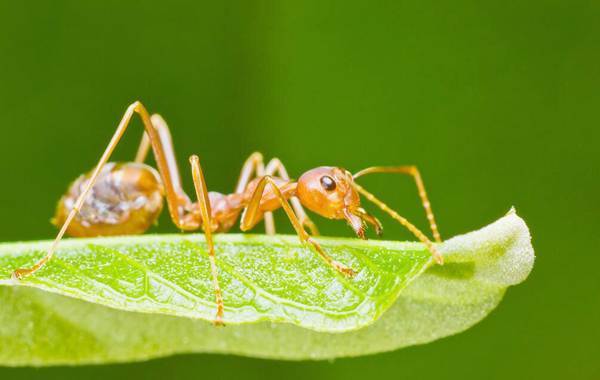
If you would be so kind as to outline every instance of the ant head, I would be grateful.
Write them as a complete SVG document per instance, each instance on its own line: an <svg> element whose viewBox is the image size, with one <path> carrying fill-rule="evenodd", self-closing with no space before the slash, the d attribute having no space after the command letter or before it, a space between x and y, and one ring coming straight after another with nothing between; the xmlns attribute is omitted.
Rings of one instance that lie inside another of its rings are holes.
<svg viewBox="0 0 600 380"><path fill-rule="evenodd" d="M353 175L344 169L336 167L319 167L306 172L299 178L297 186L296 194L302 204L310 210L327 218L334 219L345 219L360 238L365 238L363 219L361 215L365 211L360 208L360 197L353 185Z"/></svg>

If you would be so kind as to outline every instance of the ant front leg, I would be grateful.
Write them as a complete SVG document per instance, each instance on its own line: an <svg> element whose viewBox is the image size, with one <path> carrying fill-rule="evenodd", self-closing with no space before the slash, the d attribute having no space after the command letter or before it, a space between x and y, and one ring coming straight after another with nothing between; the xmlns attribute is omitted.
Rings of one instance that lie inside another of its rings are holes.
<svg viewBox="0 0 600 380"><path fill-rule="evenodd" d="M270 160L265 168L263 156L260 152L254 152L244 163L236 189L236 193L243 193L255 172L256 177L271 176L277 176L284 180L291 181L288 173L284 166L278 158L274 158ZM318 236L319 232L316 226L308 216L300 202L296 197L291 197L290 202L302 225L308 228L312 235ZM275 234L275 226L272 212L264 212L265 228L266 232L269 236Z"/></svg>
<svg viewBox="0 0 600 380"><path fill-rule="evenodd" d="M219 284L217 267L215 257L214 243L212 237L212 230L211 207L205 180L200 164L198 156L192 155L189 160L191 165L193 180L202 219L202 228L203 228L209 253L210 266L217 308L214 324L218 326L224 325L223 321L224 305L221 290Z"/></svg>
<svg viewBox="0 0 600 380"><path fill-rule="evenodd" d="M291 197L290 202L301 224L306 227L310 230L311 235L316 236L320 235L319 231L315 223L309 218L304 209L300 201L297 197ZM265 171L265 175L269 176L276 175L285 180L291 181L286 169L282 163L278 158L274 158L269 161L266 167Z"/></svg>
<svg viewBox="0 0 600 380"><path fill-rule="evenodd" d="M323 250L319 243L312 238L305 230L295 214L287 199L271 177L265 176L258 183L249 203L244 210L241 223L241 230L246 231L253 227L259 219L260 215L260 206L266 185L269 184L274 194L280 202L281 206L284 210L302 242L306 242L312 245L323 260L335 269L346 276L351 277L357 275L352 269L336 261Z"/></svg>

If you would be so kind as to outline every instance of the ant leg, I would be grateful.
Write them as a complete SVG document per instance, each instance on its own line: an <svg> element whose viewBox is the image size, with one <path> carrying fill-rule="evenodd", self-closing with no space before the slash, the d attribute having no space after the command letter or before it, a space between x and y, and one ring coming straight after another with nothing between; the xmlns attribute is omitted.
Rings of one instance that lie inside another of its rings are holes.
<svg viewBox="0 0 600 380"><path fill-rule="evenodd" d="M352 278L356 274L352 269L334 260L323 250L319 243L310 236L303 227L286 198L271 177L265 176L259 181L248 205L244 210L241 223L241 230L246 231L253 227L256 223L260 215L260 202L264 195L264 191L267 184L270 185L275 195L279 200L281 205L284 210L302 242L306 242L311 244L326 263L341 273Z"/></svg>
<svg viewBox="0 0 600 380"><path fill-rule="evenodd" d="M259 152L253 152L246 160L244 163L236 186L235 193L242 193L245 191L246 187L252 178L254 173L256 172L257 176L263 176L265 171L263 155Z"/></svg>
<svg viewBox="0 0 600 380"><path fill-rule="evenodd" d="M157 133L162 150L167 160L167 164L169 168L171 178L171 182L177 185L177 192L183 195L183 191L181 188L181 180L179 174L175 152L170 130L165 120L158 114L153 114L150 118L151 125L153 126ZM134 162L143 163L146 159L152 145L151 140L147 132L144 132L142 139L138 148Z"/></svg>
<svg viewBox="0 0 600 380"><path fill-rule="evenodd" d="M359 185L355 183L353 185L358 192L365 196L368 200L372 202L398 222L405 227L419 239L428 249L438 264L443 264L443 258L429 239L415 226L406 219L393 210L384 203L378 199L372 194Z"/></svg>
<svg viewBox="0 0 600 380"><path fill-rule="evenodd" d="M255 152L246 160L242 169L238 183L236 187L236 193L242 193L245 189L252 176L254 171L258 177L277 175L284 180L291 180L286 169L278 158L271 159L265 169L263 156L260 152ZM312 235L319 235L319 232L315 224L310 220L300 202L296 197L291 197L290 201L302 225L310 229ZM265 212L264 216L266 233L270 235L275 234L275 227L272 212Z"/></svg>
<svg viewBox="0 0 600 380"><path fill-rule="evenodd" d="M166 192L166 196L169 207L171 218L178 227L186 230L197 229L200 222L191 214L185 212L191 202L181 187L176 161L172 149L165 149L161 137L151 122L150 117L142 103L136 101L127 108L114 134L92 173L86 185L59 231L55 239L47 251L46 255L30 268L17 269L13 273L13 278L21 279L34 273L46 264L53 256L60 241L66 232L72 220L76 216L97 179L102 169L109 159L125 132L134 114L138 114L142 120L147 135L153 148L158 168L163 180Z"/></svg>
<svg viewBox="0 0 600 380"><path fill-rule="evenodd" d="M151 147L150 140L147 134L144 132L142 136L142 139L139 146L135 157L134 162L139 163L144 163ZM153 121L153 124L156 128L156 125Z"/></svg>
<svg viewBox="0 0 600 380"><path fill-rule="evenodd" d="M297 197L291 197L290 202L292 206L302 225L310 230L311 235L316 236L320 235L319 231L315 223L309 218L304 209L302 205ZM286 169L282 163L278 158L274 158L269 161L266 167L265 171L265 175L271 176L272 175L276 175L285 180L290 180L289 176Z"/></svg>
<svg viewBox="0 0 600 380"><path fill-rule="evenodd" d="M428 197L419 171L416 166L396 166L394 167L372 167L364 169L358 172L353 176L355 179L366 174L377 173L393 173L406 174L410 175L414 178L422 203L424 209L434 238L437 243L442 241Z"/></svg>
<svg viewBox="0 0 600 380"><path fill-rule="evenodd" d="M210 201L208 195L206 184L199 160L198 156L194 155L189 158L191 166L194 185L202 218L202 224L209 252L209 257L211 268L211 272L217 307L216 316L214 324L219 326L224 325L223 321L224 305L221 290L219 284L217 267L215 257L214 243L212 237L212 225Z"/></svg>
<svg viewBox="0 0 600 380"><path fill-rule="evenodd" d="M263 177L265 174L265 169L263 155L259 152L254 152L246 160L242 168L238 182L236 186L235 193L239 194L244 192L254 173L256 173L256 177ZM264 212L265 231L267 235L274 235L276 231L272 212Z"/></svg>
<svg viewBox="0 0 600 380"><path fill-rule="evenodd" d="M265 168L262 154L256 151L246 160L242 169L238 183L236 187L236 193L243 193L255 170L257 177L270 176L275 174L285 180L291 180L287 171L279 159L275 158L271 159ZM310 220L299 201L296 197L292 197L290 201L302 225L310 229L312 235L319 235L319 232L315 224ZM265 227L267 234L271 235L275 233L275 227L272 212L264 212Z"/></svg>

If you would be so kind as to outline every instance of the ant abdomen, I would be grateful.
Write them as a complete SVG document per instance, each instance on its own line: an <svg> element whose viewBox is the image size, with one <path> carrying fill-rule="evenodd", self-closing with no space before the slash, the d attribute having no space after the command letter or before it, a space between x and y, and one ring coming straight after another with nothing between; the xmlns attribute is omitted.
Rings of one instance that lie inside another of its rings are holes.
<svg viewBox="0 0 600 380"><path fill-rule="evenodd" d="M156 221L163 207L163 184L157 171L153 168L144 164L136 163L108 163L102 168L97 180L79 211L74 218L66 233L76 237L87 237L134 234L140 234L144 232ZM83 191L90 178L91 173L87 173L76 179L70 186L66 193L59 201L53 223L57 225L62 225L70 211L74 208L76 200Z"/></svg>

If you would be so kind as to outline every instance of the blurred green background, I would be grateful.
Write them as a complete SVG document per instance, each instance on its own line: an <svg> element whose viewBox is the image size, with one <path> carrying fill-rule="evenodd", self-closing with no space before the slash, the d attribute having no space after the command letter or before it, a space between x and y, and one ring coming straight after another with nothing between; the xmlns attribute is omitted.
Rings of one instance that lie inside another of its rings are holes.
<svg viewBox="0 0 600 380"><path fill-rule="evenodd" d="M186 157L198 152L212 190L232 190L243 160L255 149L282 159L294 177L317 165L339 165L354 170L377 164L416 164L421 168L443 236L447 237L481 227L504 214L514 204L530 226L537 255L535 270L524 284L510 289L500 307L470 331L429 344L378 355L330 362L281 362L215 355L184 355L142 363L78 368L0 369L0 378L88 379L177 378L319 379L398 378L443 379L600 378L600 275L599 228L600 1L377 1L228 2L58 1L16 2L0 0L0 210L0 241L52 238L55 231L48 221L61 194L71 180L94 165L127 105L137 99L165 117L171 126L187 188L191 190ZM421 227L426 227L414 186L408 178L375 176L362 182ZM141 133L138 121L116 153L120 160L132 159ZM345 224L314 217L326 235L352 236ZM385 218L386 239L410 239L407 233ZM157 231L175 231L164 214ZM280 230L292 232L280 214Z"/></svg>

